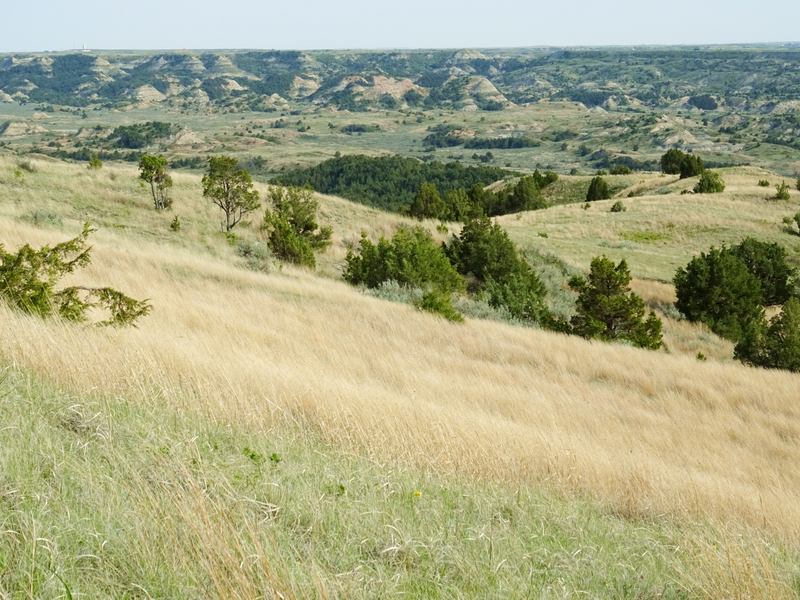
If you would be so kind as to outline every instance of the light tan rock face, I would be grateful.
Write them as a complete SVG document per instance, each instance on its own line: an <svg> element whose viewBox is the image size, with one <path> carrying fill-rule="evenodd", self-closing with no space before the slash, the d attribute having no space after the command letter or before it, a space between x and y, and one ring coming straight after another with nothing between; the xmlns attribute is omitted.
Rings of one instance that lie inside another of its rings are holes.
<svg viewBox="0 0 800 600"><path fill-rule="evenodd" d="M46 129L40 125L23 122L11 122L9 121L0 126L0 137L21 137L38 134L47 133Z"/></svg>
<svg viewBox="0 0 800 600"><path fill-rule="evenodd" d="M165 100L166 96L150 85L144 85L137 88L129 95L140 102L149 103L157 103Z"/></svg>

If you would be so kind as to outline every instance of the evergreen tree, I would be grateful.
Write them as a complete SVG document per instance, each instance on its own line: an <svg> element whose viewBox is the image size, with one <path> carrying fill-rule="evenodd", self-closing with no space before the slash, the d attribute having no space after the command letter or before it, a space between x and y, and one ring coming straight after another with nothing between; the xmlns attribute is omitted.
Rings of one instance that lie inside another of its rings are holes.
<svg viewBox="0 0 800 600"><path fill-rule="evenodd" d="M763 317L750 323L746 329L742 339L735 348L734 357L748 364L769 368L785 369L794 372L800 372L800 300L793 296L784 304L781 314L773 318L768 325Z"/></svg>
<svg viewBox="0 0 800 600"><path fill-rule="evenodd" d="M443 202L435 185L424 181L420 186L409 210L410 215L420 220L427 218L441 219L445 216L446 208L445 203Z"/></svg>
<svg viewBox="0 0 800 600"><path fill-rule="evenodd" d="M762 318L763 312L762 304L763 298L761 287L758 278L751 273L744 262L724 247L721 251L713 247L708 252L692 259L685 268L678 268L674 278L677 299L675 306L691 321L704 323L717 334L732 340L740 340L747 324Z"/></svg>
<svg viewBox="0 0 800 600"><path fill-rule="evenodd" d="M576 305L576 313L571 320L572 332L588 339L597 339L605 341L627 340L637 347L655 350L662 346L662 322L652 311L645 321L645 304L641 297L630 291L631 276L624 258L616 267L611 260L603 256L592 259L588 280L574 275L569 281L570 288L579 294Z"/></svg>
<svg viewBox="0 0 800 600"><path fill-rule="evenodd" d="M535 210L546 208L547 203L542 195L534 177L530 176L526 176L521 178L514 188L513 193L513 201L510 207L512 212Z"/></svg>
<svg viewBox="0 0 800 600"><path fill-rule="evenodd" d="M56 315L66 320L78 322L85 321L90 310L96 308L106 309L111 315L98 325L135 326L136 319L147 314L153 308L146 300L138 301L112 288L96 288L80 286L71 286L58 290L54 289L61 278L90 263L90 247L86 246L87 238L94 230L88 221L78 236L70 240L36 250L25 244L16 254L8 253L0 243L0 297L12 306L25 312L43 317Z"/></svg>
<svg viewBox="0 0 800 600"><path fill-rule="evenodd" d="M587 194L586 199L587 202L610 199L611 195L609 187L606 181L600 176L595 176L591 181Z"/></svg>

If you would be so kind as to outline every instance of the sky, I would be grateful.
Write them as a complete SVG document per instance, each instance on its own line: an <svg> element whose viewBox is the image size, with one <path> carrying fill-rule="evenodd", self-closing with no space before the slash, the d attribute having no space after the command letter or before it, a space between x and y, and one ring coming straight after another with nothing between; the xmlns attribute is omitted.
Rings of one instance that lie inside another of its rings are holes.
<svg viewBox="0 0 800 600"><path fill-rule="evenodd" d="M286 49L489 48L496 47L721 44L787 42L800 41L800 0L699 0L643 1L553 0L546 2L535 0L404 0L389 3L382 0L228 0L140 0L125 2L86 0L69 4L62 0L42 0L34 3L10 2L2 9L3 30L0 39L0 53L93 49L171 50L176 49Z"/></svg>

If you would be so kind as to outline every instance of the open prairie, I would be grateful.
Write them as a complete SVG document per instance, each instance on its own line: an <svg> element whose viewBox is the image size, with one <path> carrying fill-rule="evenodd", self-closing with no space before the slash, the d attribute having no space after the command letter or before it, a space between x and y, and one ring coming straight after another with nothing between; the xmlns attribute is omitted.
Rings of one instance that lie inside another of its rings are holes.
<svg viewBox="0 0 800 600"><path fill-rule="evenodd" d="M123 460L114 450L115 430L137 429L123 419L138 414L154 429L137 432L145 446L112 468L129 479L121 493L150 503L141 515L145 545L149 520L166 511L175 522L155 544L176 544L175 570L213 587L219 597L258 597L269 586L300 597L369 597L383 576L407 583L418 560L435 570L445 563L484 561L496 572L483 597L502 597L504 580L514 593L554 598L557 590L592 589L597 596L617 597L625 590L591 583L566 561L572 577L535 565L526 579L530 548L498 545L506 554L436 558L440 523L424 534L404 529L403 516L374 526L397 535L381 542L356 522L371 511L389 511L372 497L376 478L406 478L403 486L463 487L507 505L514 494L545 494L546 512L525 518L559 522L572 507L589 506L601 516L585 527L640 527L680 549L678 559L657 558L648 598L668 590L672 597L777 597L797 589L792 559L800 554L800 411L797 374L748 368L731 360L732 346L698 326L664 316L667 351L652 352L478 319L457 325L405 305L378 300L344 283L339 276L344 254L363 229L372 237L390 234L403 219L322 195L320 219L334 228L334 245L320 259L319 273L273 264L267 273L249 270L219 229L219 210L202 198L199 176L175 173L174 212L156 214L131 165L108 165L97 171L33 156L31 169L15 175L16 159L0 158L0 233L5 250L50 244L73 237L87 218L95 222L91 265L69 278L84 285L110 285L154 305L137 329L111 329L40 320L0 307L0 359L11 371L10 397L48 405L53 415L31 403L31 411L46 420L73 423L74 442L46 438L36 456L51 479L68 485L60 465L74 465L96 453ZM788 202L768 202L756 183L766 172L738 169L722 173L728 186L722 196L678 195L688 183L647 175L632 183L636 197L620 192L628 212L608 213L609 201L561 206L499 219L517 242L557 254L584 270L595 254L628 258L638 290L655 309L669 312L671 274L696 252L750 233L783 242L797 258L797 236L787 232L780 217L797 212L797 191ZM297 454L281 468L278 455L266 466L269 449L248 445L254 480L220 471L209 481L198 475L214 443L209 428L222 438L257 439ZM6 457L7 522L25 521L26 533L7 534L6 550L36 555L36 518L26 521L12 507L33 492L48 498L54 511L64 499L50 482L44 492L27 491L10 464L29 459ZM12 597L36 597L34 579L59 587L51 572L86 580L79 560L36 568L16 557L26 583ZM307 469L336 470L322 491L309 489L295 507L287 505L289 474L302 478ZM318 522L299 507L315 494L341 499L338 526ZM440 492L395 489L409 506L430 492L442 503L436 511L461 510ZM284 530L271 511L289 513L286 554L263 544ZM485 521L511 528L516 508L494 508ZM22 421L1 432L5 449L24 442ZM339 543L361 547L345 566L330 558ZM431 598L460 589L447 573ZM258 216L236 234L258 242ZM86 479L87 494L101 491L90 470L68 476ZM309 543L329 548L298 567ZM241 497L251 498L265 512L258 518L244 510ZM136 550L143 569L161 554ZM0 569L0 593L17 581ZM104 570L95 544L87 542L96 568ZM368 552L390 559L377 571ZM350 538L347 522L368 538ZM181 231L169 229L174 215L180 215ZM488 576L479 571L463 576L471 581ZM152 460L154 472L135 472ZM71 499L77 512L89 501ZM159 506L161 494L176 506ZM516 574L507 580L502 561ZM60 556L52 541L47 556ZM631 545L649 545L633 535ZM220 543L234 554L222 557ZM697 361L698 350L711 360Z"/></svg>

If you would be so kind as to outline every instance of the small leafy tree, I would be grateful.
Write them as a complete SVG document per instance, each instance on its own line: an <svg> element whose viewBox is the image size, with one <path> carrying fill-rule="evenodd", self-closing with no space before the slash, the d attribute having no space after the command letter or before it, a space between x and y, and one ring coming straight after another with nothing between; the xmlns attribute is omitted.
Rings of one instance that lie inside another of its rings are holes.
<svg viewBox="0 0 800 600"><path fill-rule="evenodd" d="M89 160L88 169L93 170L98 170L102 168L103 164L101 160L97 154L93 154Z"/></svg>
<svg viewBox="0 0 800 600"><path fill-rule="evenodd" d="M771 199L778 200L790 200L789 187L783 180L780 184L776 185L776 195Z"/></svg>
<svg viewBox="0 0 800 600"><path fill-rule="evenodd" d="M79 286L66 287L57 291L55 287L61 278L90 263L90 247L86 246L87 238L94 230L88 221L78 236L65 242L35 250L27 244L18 250L16 254L8 253L0 243L0 297L12 306L25 312L43 317L56 315L69 321L81 322L86 320L87 312L93 308L106 309L110 314L109 318L97 325L134 326L138 318L147 314L153 308L148 302L135 300L112 288L94 288Z"/></svg>
<svg viewBox="0 0 800 600"><path fill-rule="evenodd" d="M588 339L598 339L604 341L625 340L640 348L655 350L662 346L662 322L652 311L645 321L645 304L641 297L630 291L631 276L624 258L616 267L611 260L603 256L592 259L588 281L580 276L573 276L569 281L570 288L579 294L576 305L576 313L571 320L572 332Z"/></svg>
<svg viewBox="0 0 800 600"><path fill-rule="evenodd" d="M269 190L269 198L274 210L267 209L260 229L269 233L269 247L279 259L314 268L316 263L313 252L324 251L331 243L332 231L330 227L319 227L316 221L319 202L313 197L313 190L309 187L300 188L275 185Z"/></svg>
<svg viewBox="0 0 800 600"><path fill-rule="evenodd" d="M783 306L781 314L777 316L768 324L763 317L750 323L746 329L742 339L735 347L734 357L747 364L769 368L784 369L794 372L800 372L800 300L792 296Z"/></svg>
<svg viewBox="0 0 800 600"><path fill-rule="evenodd" d="M627 209L621 201L616 201L612 206L610 209L610 212L625 212Z"/></svg>
<svg viewBox="0 0 800 600"><path fill-rule="evenodd" d="M719 173L711 171L704 171L700 176L698 181L693 190L694 193L720 193L724 191L725 185Z"/></svg>
<svg viewBox="0 0 800 600"><path fill-rule="evenodd" d="M445 216L446 206L434 184L423 182L420 186L409 210L410 215L420 220L427 218L441 219Z"/></svg>
<svg viewBox="0 0 800 600"><path fill-rule="evenodd" d="M234 226L240 222L244 216L260 207L258 191L252 189L253 185L250 174L245 169L237 169L238 163L236 158L225 156L209 158L209 172L202 177L203 196L209 199L225 213L226 223L226 231L230 233Z"/></svg>
<svg viewBox="0 0 800 600"><path fill-rule="evenodd" d="M173 185L173 181L170 175L166 173L168 163L166 158L149 155L141 156L139 165L140 173L139 178L145 182L150 184L151 193L154 204L155 210L166 210L172 207L172 199L169 192Z"/></svg>
<svg viewBox="0 0 800 600"><path fill-rule="evenodd" d="M591 181L587 194L586 201L589 202L599 200L603 200L611 198L611 195L609 187L606 181L600 176L595 176Z"/></svg>
<svg viewBox="0 0 800 600"><path fill-rule="evenodd" d="M758 278L751 273L743 261L725 248L721 250L712 247L709 252L693 258L686 267L677 269L674 279L677 299L675 306L691 321L704 323L717 334L732 340L740 340L747 324L762 318L763 312L762 304L763 298L761 287Z"/></svg>

